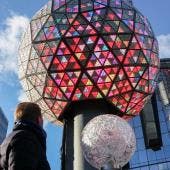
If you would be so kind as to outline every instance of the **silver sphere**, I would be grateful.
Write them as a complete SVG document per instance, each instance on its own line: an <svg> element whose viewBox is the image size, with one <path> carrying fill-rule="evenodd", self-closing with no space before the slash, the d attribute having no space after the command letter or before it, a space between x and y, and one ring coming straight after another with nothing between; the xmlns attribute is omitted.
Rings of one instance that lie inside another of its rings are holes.
<svg viewBox="0 0 170 170"><path fill-rule="evenodd" d="M134 132L129 124L123 119L117 116L113 115L105 114L107 115L101 115L96 117L89 122L85 127L82 132L81 141L82 148L85 159L94 167L98 169L99 169L104 166L111 163L114 168L118 168L122 167L126 164L127 164L131 157L134 153L136 148L136 141Z"/></svg>

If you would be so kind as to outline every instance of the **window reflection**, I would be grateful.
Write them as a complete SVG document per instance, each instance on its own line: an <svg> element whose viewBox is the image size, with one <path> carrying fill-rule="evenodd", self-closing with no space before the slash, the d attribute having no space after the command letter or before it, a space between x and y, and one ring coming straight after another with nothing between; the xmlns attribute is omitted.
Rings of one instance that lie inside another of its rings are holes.
<svg viewBox="0 0 170 170"><path fill-rule="evenodd" d="M168 130L167 125L165 121L165 114L163 109L161 108L163 107L159 107L159 100L158 103L158 108L160 124L162 139L163 145L159 151L154 151L150 149L145 149L143 134L142 128L141 121L139 116L130 121L131 126L133 126L136 135L137 145L137 149L130 162L130 170L170 170L170 135L168 134Z"/></svg>

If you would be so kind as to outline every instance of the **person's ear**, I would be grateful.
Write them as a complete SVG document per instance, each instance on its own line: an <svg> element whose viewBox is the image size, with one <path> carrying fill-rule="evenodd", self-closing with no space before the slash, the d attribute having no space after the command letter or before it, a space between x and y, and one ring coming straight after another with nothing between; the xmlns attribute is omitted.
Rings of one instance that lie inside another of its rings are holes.
<svg viewBox="0 0 170 170"><path fill-rule="evenodd" d="M39 116L37 120L39 122L37 122L39 126L43 127L43 120L42 116Z"/></svg>

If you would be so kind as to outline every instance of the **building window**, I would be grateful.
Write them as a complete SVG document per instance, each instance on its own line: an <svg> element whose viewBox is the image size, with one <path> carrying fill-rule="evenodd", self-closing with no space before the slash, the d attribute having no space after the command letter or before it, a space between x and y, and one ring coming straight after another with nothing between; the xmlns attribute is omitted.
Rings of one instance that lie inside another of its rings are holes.
<svg viewBox="0 0 170 170"><path fill-rule="evenodd" d="M159 119L157 107L156 94L154 94L151 99L146 105L142 111L141 115L141 119L143 131L145 143L146 148L148 149L152 149L156 151L157 150L161 149L162 144L162 140L161 136L160 127Z"/></svg>

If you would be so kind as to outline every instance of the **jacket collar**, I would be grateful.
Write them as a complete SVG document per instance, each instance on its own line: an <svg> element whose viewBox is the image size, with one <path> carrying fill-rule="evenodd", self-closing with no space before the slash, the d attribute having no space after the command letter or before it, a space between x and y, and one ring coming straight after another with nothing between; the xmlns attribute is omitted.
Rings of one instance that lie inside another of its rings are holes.
<svg viewBox="0 0 170 170"><path fill-rule="evenodd" d="M38 137L39 141L42 145L42 146L46 151L46 137L47 137L46 133L42 127L31 121L23 120L20 120L16 121L14 126L13 131L18 130L27 130L32 132Z"/></svg>

